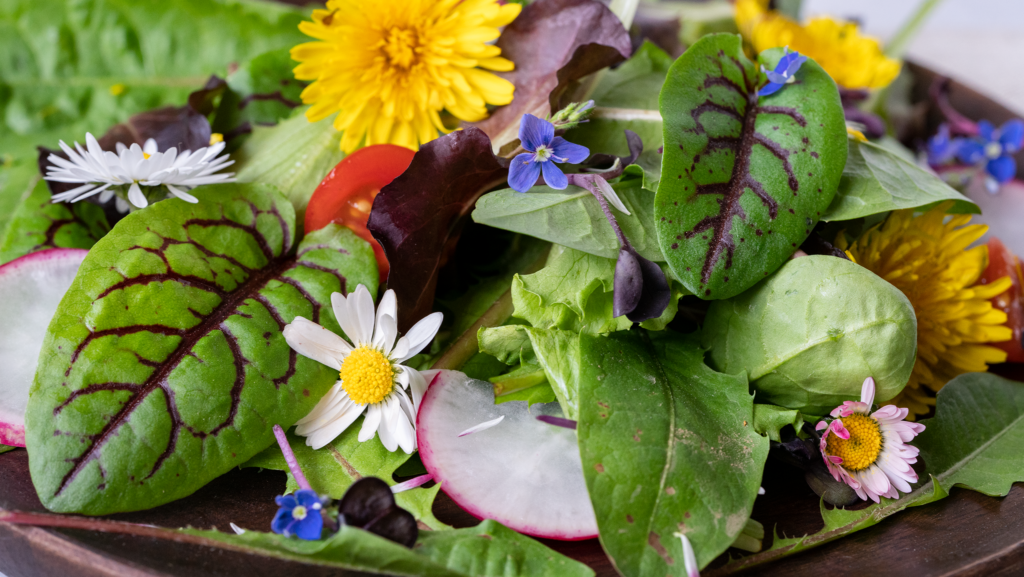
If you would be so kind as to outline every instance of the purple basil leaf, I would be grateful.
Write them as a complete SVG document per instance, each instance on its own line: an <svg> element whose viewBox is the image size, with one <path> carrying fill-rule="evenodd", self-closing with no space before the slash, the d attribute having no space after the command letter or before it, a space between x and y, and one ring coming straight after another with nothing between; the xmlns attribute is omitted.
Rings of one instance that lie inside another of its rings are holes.
<svg viewBox="0 0 1024 577"><path fill-rule="evenodd" d="M497 43L504 57L515 62L515 71L498 74L515 84L515 97L512 103L496 110L489 118L476 124L498 145L502 146L516 139L522 115L528 113L544 118L564 105L561 99L570 85L583 77L628 58L632 51L629 35L613 12L595 0L544 0L527 5L513 23L506 27Z"/></svg>
<svg viewBox="0 0 1024 577"><path fill-rule="evenodd" d="M638 255L624 247L620 251L615 270L614 279L613 306L613 318L628 314L636 308L642 297L644 278Z"/></svg>
<svg viewBox="0 0 1024 577"><path fill-rule="evenodd" d="M663 271L658 265L636 253L635 257L639 264L642 275L642 291L639 300L634 308L625 315L631 322L639 322L660 317L667 307L671 298L671 292L669 284Z"/></svg>
<svg viewBox="0 0 1024 577"><path fill-rule="evenodd" d="M507 162L494 157L489 139L480 129L468 127L425 144L415 155L408 169L390 184L384 187L375 199L367 227L384 249L391 266L387 286L395 291L398 301L399 327L403 332L432 310L439 270L453 251L462 229L477 199L491 188L505 183L508 173Z"/></svg>

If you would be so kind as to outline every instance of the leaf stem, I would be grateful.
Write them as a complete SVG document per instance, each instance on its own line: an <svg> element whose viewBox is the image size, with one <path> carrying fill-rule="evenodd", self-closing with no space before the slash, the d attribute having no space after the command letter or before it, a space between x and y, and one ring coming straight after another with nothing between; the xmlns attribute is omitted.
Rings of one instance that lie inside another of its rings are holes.
<svg viewBox="0 0 1024 577"><path fill-rule="evenodd" d="M918 6L915 12L906 20L902 26L886 45L885 50L886 55L892 58L902 59L909 47L911 41L918 32L932 11L940 4L942 0L923 0Z"/></svg>
<svg viewBox="0 0 1024 577"><path fill-rule="evenodd" d="M291 448L284 431L280 425L275 424L273 428L275 436L289 469L300 489L310 490L311 486L303 473Z"/></svg>

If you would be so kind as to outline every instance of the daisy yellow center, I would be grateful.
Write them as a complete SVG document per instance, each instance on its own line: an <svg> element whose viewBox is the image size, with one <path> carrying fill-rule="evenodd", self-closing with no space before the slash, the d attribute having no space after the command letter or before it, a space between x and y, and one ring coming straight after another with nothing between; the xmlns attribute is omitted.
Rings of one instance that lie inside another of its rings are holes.
<svg viewBox="0 0 1024 577"><path fill-rule="evenodd" d="M306 518L308 512L306 507L300 505L292 508L292 517L297 520L302 520Z"/></svg>
<svg viewBox="0 0 1024 577"><path fill-rule="evenodd" d="M143 152L143 155L144 159L149 159L151 156L152 155L146 152Z"/></svg>
<svg viewBox="0 0 1024 577"><path fill-rule="evenodd" d="M344 360L341 367L340 374L343 389L354 402L361 405L380 403L391 393L394 387L394 371L390 361L382 352L367 346L361 346L352 351Z"/></svg>
<svg viewBox="0 0 1024 577"><path fill-rule="evenodd" d="M510 72L514 63L500 56L502 50L494 44L502 27L512 22L523 8L517 3L500 4L497 0L389 0L383 3L360 0L327 0L327 10L314 10L312 20L300 24L301 31L317 40L293 47L291 57L301 63L293 70L297 79L311 82L301 94L303 102L312 105L305 114L312 123L336 114L333 126L343 133L339 146L348 153L363 145L390 143L414 149L450 130L440 115L444 111L460 120L474 122L487 118L489 105L507 105L513 98L514 84L488 71Z"/></svg>
<svg viewBox="0 0 1024 577"><path fill-rule="evenodd" d="M842 419L843 424L851 436L847 439L842 439L833 433L828 436L827 441L826 454L843 458L842 467L853 472L864 470L876 461L881 451L882 441L881 432L877 421L871 417L863 414L856 413Z"/></svg>

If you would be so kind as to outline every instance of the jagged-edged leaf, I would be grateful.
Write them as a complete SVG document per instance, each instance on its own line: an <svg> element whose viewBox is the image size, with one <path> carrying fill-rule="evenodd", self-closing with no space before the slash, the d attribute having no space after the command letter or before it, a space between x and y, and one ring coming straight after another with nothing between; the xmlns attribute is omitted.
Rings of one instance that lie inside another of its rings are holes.
<svg viewBox="0 0 1024 577"><path fill-rule="evenodd" d="M819 532L801 537L787 538L776 537L771 548L764 552L741 559L728 566L736 571L814 547L869 527L909 507L928 504L946 497L953 486L965 487L992 496L1006 496L1014 482L1024 481L1024 456L1019 449L1024 443L1024 383L1016 382L988 373L967 373L954 378L938 393L935 417L922 421L927 428L911 443L921 449L920 461L926 466L922 482L913 486L913 491L895 500L882 498L880 503L853 511L838 508L828 509L822 504L821 512L826 525Z"/></svg>
<svg viewBox="0 0 1024 577"><path fill-rule="evenodd" d="M620 332L604 337L580 335L581 365L579 372L579 443L587 486L596 513L601 543L622 575L686 575L681 540L674 534L683 533L692 541L700 566L706 565L733 542L745 526L758 491L769 442L751 427L753 401L744 376L718 374L703 364L701 347L695 337L676 333L651 333L649 340L639 331Z"/></svg>
<svg viewBox="0 0 1024 577"><path fill-rule="evenodd" d="M781 442L781 429L787 426L792 426L795 432L799 432L804 421L802 414L796 410L768 404L755 404L753 410L753 427L759 433L766 436L772 441Z"/></svg>
<svg viewBox="0 0 1024 577"><path fill-rule="evenodd" d="M149 508L188 495L212 479L248 459L273 442L272 424L288 426L306 414L338 377L332 369L294 353L280 331L299 314L339 333L329 302L332 291L347 292L362 283L375 293L378 275L370 246L336 224L307 235L295 250L294 212L284 197L270 186L226 184L206 187L198 205L170 199L129 215L91 249L52 321L42 350L26 416L27 446L31 448L31 474L41 501L52 510L96 514Z"/></svg>
<svg viewBox="0 0 1024 577"><path fill-rule="evenodd" d="M772 70L783 53L781 48L764 51L756 64L744 56L739 35L719 34L704 37L686 51L672 67L661 94L661 111L664 118L665 145L661 179L654 207L659 243L671 268L687 288L701 298L720 299L739 294L776 269L801 245L832 202L847 156L845 123L838 91L832 79L811 59L804 63L794 81L770 96L758 98L757 91L764 83L759 63Z"/></svg>
<svg viewBox="0 0 1024 577"><path fill-rule="evenodd" d="M551 550L534 539L518 533L492 520L486 520L474 527L446 531L422 532L414 549L439 564L467 575L505 577L589 577L594 576L594 571L582 563Z"/></svg>
<svg viewBox="0 0 1024 577"><path fill-rule="evenodd" d="M877 144L850 139L848 159L836 195L827 211L823 211L821 219L827 222L849 220L900 209L925 207L942 201L951 200L955 202L952 212L965 213L979 213L980 209L973 202L951 187L933 172Z"/></svg>
<svg viewBox="0 0 1024 577"><path fill-rule="evenodd" d="M334 129L331 118L312 124L302 114L297 112L294 116L272 127L255 127L252 134L233 155L237 162L237 178L239 182L256 182L273 185L280 189L291 202L297 215L297 221L301 223L306 206L315 189L332 168L345 157L339 147L341 133Z"/></svg>
<svg viewBox="0 0 1024 577"><path fill-rule="evenodd" d="M571 185L564 191L555 191L545 186L537 186L522 194L510 189L503 189L485 195L478 200L471 217L475 222L532 236L588 253L611 259L618 258L620 246L617 238L593 193ZM634 178L611 185L632 215L626 215L614 209L616 219L631 244L643 257L656 262L664 262L665 258L660 249L654 224L654 192L643 188L641 179Z"/></svg>
<svg viewBox="0 0 1024 577"><path fill-rule="evenodd" d="M0 265L29 253L50 248L77 248L88 249L109 230L105 215L99 206L85 202L71 204L53 203L47 183L38 178L31 193L14 212L7 230L0 244Z"/></svg>
<svg viewBox="0 0 1024 577"><path fill-rule="evenodd" d="M410 457L402 451L391 452L386 450L377 436L365 442L357 441L362 421L361 417L335 440L320 450L314 450L305 444L305 438L289 434L288 439L296 458L312 488L320 493L339 500L355 481L364 477L378 477L391 485L395 484L392 476ZM435 518L431 509L439 484L429 489L420 487L395 494L396 504L414 515L421 528L435 530L449 527ZM286 492L294 492L298 487L279 448L274 444L247 462L243 466L286 471L287 476Z"/></svg>
<svg viewBox="0 0 1024 577"><path fill-rule="evenodd" d="M259 55L242 64L226 78L229 90L219 105L215 117L212 121L214 131L224 133L231 130L244 131L254 125L277 122L289 117L294 109L301 105L300 93L305 85L295 79L292 73L295 63L290 57L290 47L283 47Z"/></svg>

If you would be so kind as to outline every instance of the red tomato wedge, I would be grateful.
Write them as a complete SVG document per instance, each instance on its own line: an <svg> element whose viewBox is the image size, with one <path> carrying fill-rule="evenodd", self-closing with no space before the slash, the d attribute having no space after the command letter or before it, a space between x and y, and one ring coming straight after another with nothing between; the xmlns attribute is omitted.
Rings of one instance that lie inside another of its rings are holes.
<svg viewBox="0 0 1024 577"><path fill-rule="evenodd" d="M387 279L389 264L382 248L367 229L367 223L374 199L381 189L404 172L412 161L415 151L391 144L382 144L365 147L347 156L328 173L312 195L305 214L304 227L307 232L320 229L333 222L350 228L360 237L368 241L373 248L378 265L381 282Z"/></svg>
<svg viewBox="0 0 1024 577"><path fill-rule="evenodd" d="M999 343L991 343L991 345L1006 351L1008 355L1007 362L1024 363L1024 348L1022 348L1022 336L1024 336L1024 280L1024 268L1019 258L1012 254L998 238L993 237L988 241L989 263L982 280L986 283L993 282L1005 276L1011 276L1013 284L1009 290L992 299L993 305L1007 314L1007 326L1013 331L1013 339Z"/></svg>

